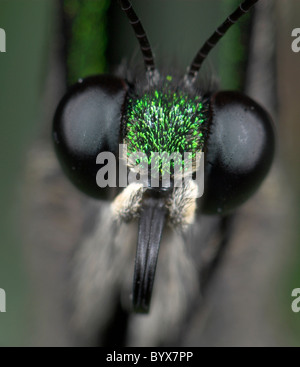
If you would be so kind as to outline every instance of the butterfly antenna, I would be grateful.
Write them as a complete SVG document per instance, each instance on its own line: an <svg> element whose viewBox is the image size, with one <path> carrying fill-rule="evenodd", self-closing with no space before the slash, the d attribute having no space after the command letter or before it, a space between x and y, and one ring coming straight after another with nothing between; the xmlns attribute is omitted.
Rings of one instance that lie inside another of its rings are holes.
<svg viewBox="0 0 300 367"><path fill-rule="evenodd" d="M222 24L204 44L200 49L189 68L187 73L185 77L185 81L188 86L194 83L196 79L200 69L203 63L211 51L216 45L223 37L230 28L233 25L243 16L250 11L250 9L260 0L246 0L239 5L239 6Z"/></svg>
<svg viewBox="0 0 300 367"><path fill-rule="evenodd" d="M142 52L145 65L146 69L147 76L151 79L155 78L158 73L155 66L154 58L150 44L146 33L141 22L133 8L132 3L128 0L119 0L122 9L126 14L128 19L134 30L137 39L140 45L141 52Z"/></svg>

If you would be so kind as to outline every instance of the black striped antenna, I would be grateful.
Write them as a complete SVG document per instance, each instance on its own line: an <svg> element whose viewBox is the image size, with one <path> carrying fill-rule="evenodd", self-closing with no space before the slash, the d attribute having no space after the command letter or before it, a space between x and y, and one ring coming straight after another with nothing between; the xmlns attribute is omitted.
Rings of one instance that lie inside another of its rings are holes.
<svg viewBox="0 0 300 367"><path fill-rule="evenodd" d="M151 47L148 38L141 22L134 10L132 5L129 0L119 0L121 5L122 10L125 12L129 20L129 21L133 28L140 45L140 48L142 52L147 73L153 75L156 71L154 59Z"/></svg>
<svg viewBox="0 0 300 367"><path fill-rule="evenodd" d="M200 69L204 61L207 57L210 52L222 38L230 28L233 25L244 15L249 12L249 10L260 0L245 0L226 20L213 34L204 44L197 54L188 70L187 74L185 78L187 84L192 84L196 79Z"/></svg>

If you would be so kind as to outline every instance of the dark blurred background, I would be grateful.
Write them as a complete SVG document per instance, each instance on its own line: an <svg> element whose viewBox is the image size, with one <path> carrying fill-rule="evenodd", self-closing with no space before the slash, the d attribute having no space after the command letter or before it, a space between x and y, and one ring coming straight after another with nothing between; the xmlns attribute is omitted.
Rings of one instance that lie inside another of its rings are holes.
<svg viewBox="0 0 300 367"><path fill-rule="evenodd" d="M26 229L28 221L35 226L35 217L25 219L24 200L27 191L24 187L31 180L25 180L30 157L29 151L41 137L50 141L51 115L64 90L65 80L64 65L57 65L64 57L61 9L61 2L54 0L0 0L0 28L5 29L7 37L7 53L0 53L0 167L1 171L0 190L0 288L5 289L7 296L7 314L0 313L0 346L15 346L32 345L37 324L36 295L33 278L40 275L31 272L31 248L26 235ZM278 136L279 148L278 159L286 185L280 195L292 198L292 232L286 243L287 251L290 257L290 265L278 274L280 281L272 291L278 296L274 301L280 311L277 315L289 340L296 346L300 341L300 316L291 312L291 291L300 287L300 222L299 218L300 190L299 149L300 126L298 122L300 114L299 94L300 78L300 55L291 51L291 33L294 28L300 28L300 0L276 1L276 15L277 33L274 37L277 49L277 69L279 113ZM213 0L134 0L134 4L143 21L158 57L159 66L174 59L181 68L186 67L198 48L229 12L234 2L230 1L224 7L224 1ZM85 37L89 38L88 30L83 34L79 29L86 29L86 23L79 24L70 31L75 32L74 55L68 54L68 81L75 81L78 72L82 77L111 69L125 58L140 57L134 37L125 17L115 2L100 0L103 21L99 27L99 40L88 40L95 43L94 53L88 54L90 59L96 58L96 62L87 69L84 56L79 63L75 45L85 45ZM227 46L220 45L213 53L205 70L222 76L224 87L229 88L235 85L233 80L227 77L231 71L225 69L221 49ZM66 1L65 5L71 17L79 2ZM231 43L234 36L228 35L227 44ZM72 68L74 60L78 61L74 72ZM91 22L99 21L96 16ZM48 87L52 90L50 98Z"/></svg>

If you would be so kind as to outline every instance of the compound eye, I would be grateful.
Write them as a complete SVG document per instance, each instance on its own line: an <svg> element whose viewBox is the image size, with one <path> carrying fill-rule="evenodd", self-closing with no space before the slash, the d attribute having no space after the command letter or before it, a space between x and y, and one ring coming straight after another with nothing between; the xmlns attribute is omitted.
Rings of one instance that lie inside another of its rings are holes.
<svg viewBox="0 0 300 367"><path fill-rule="evenodd" d="M258 188L269 171L273 160L275 148L275 137L272 119L268 113L257 103L247 96L237 92L219 92L212 97L210 107L210 131L207 142L205 176L205 189L202 201L202 212L209 214L225 214L233 210L246 201Z"/></svg>
<svg viewBox="0 0 300 367"><path fill-rule="evenodd" d="M120 127L122 115L122 109L125 102L126 94L128 88L124 80L114 76L106 75L94 76L81 81L71 87L58 106L54 119L53 130L53 138L56 151L60 162L65 172L73 184L74 184L82 191L90 196L98 198L104 198L107 194L106 189L100 189L97 184L96 179L97 172L102 167L96 164L97 156L102 152L110 152L116 154L118 149L120 134Z"/></svg>

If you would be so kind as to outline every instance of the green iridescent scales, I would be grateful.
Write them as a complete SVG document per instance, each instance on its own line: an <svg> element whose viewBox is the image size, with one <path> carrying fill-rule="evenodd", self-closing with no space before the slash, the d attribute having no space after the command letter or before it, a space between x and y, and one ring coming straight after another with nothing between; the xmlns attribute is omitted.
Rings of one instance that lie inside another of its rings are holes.
<svg viewBox="0 0 300 367"><path fill-rule="evenodd" d="M173 153L190 153L189 157L195 158L197 152L203 151L204 141L203 125L206 120L204 108L201 97L199 96L192 98L181 92L166 92L154 91L156 92L146 94L141 98L129 100L129 107L127 115L127 122L125 142L127 145L128 155L138 152L145 153L147 156L149 165L152 163L153 153L164 154L169 156Z"/></svg>

